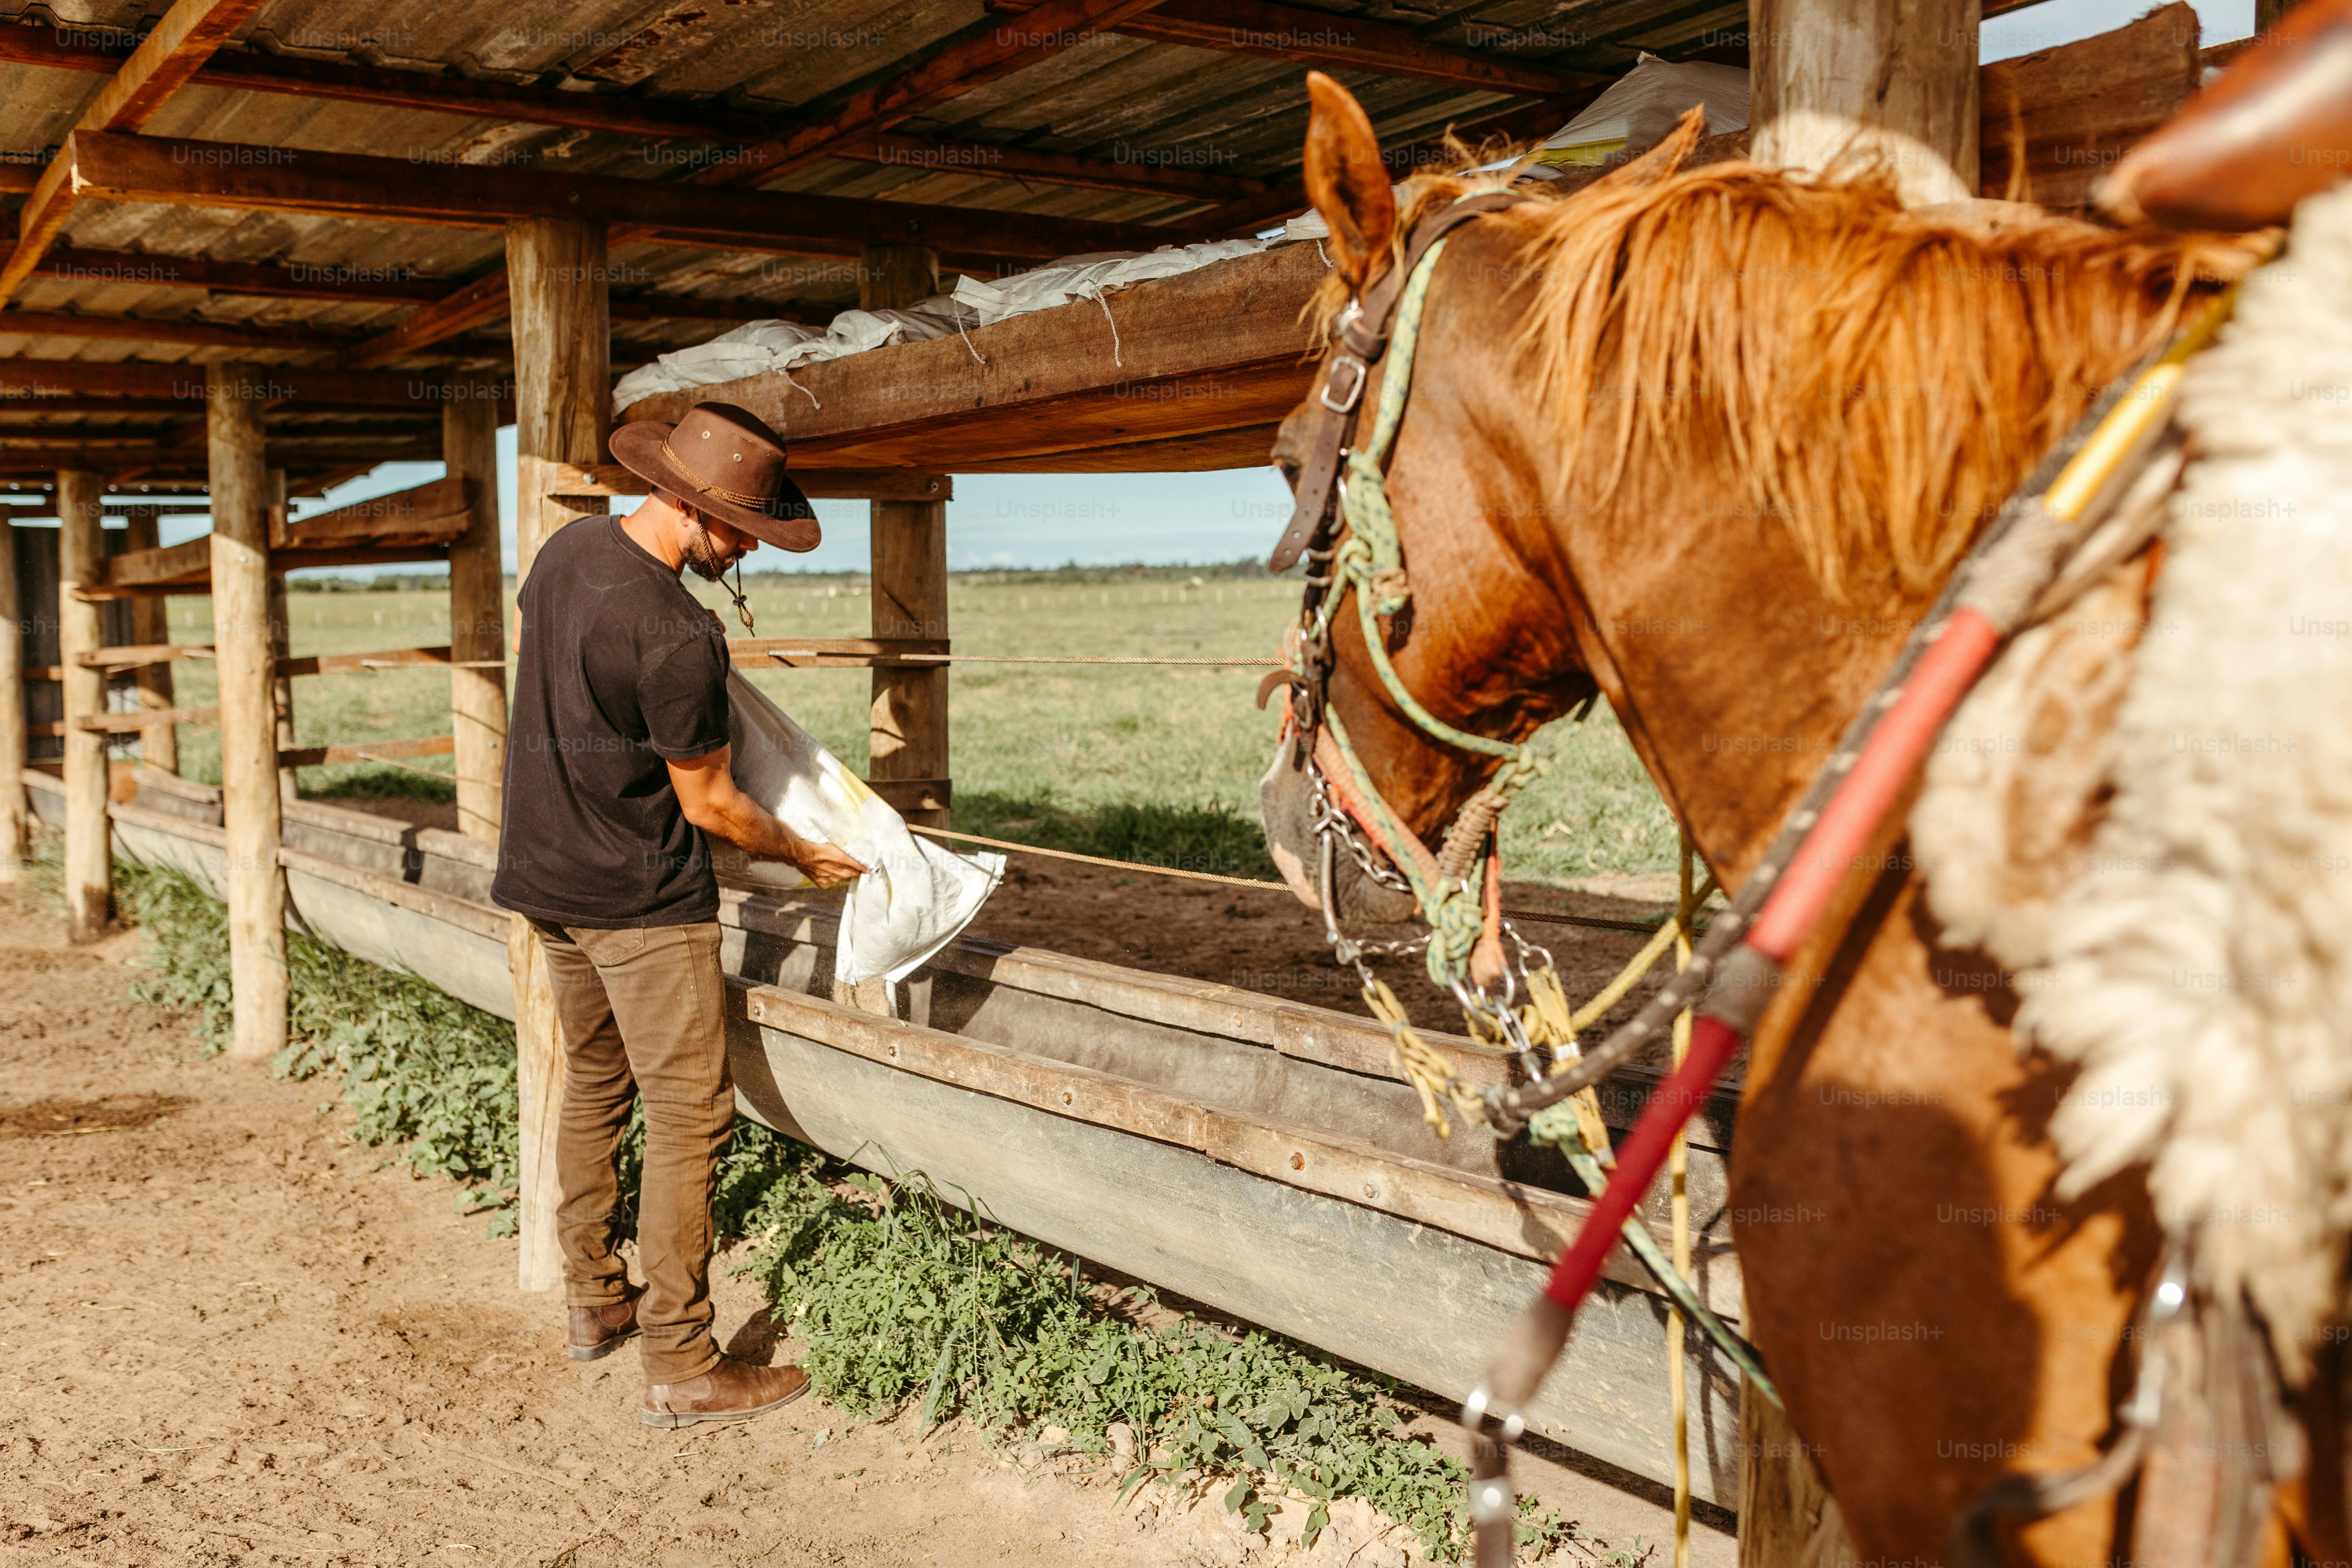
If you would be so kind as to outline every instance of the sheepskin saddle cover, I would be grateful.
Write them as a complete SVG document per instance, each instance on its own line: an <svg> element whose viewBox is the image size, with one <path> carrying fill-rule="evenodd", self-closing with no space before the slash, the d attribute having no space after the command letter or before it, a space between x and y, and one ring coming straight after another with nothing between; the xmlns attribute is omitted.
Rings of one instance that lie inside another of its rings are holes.
<svg viewBox="0 0 2352 1568"><path fill-rule="evenodd" d="M2284 257L2250 277L2219 342L2189 364L2177 413L2191 460L2170 500L2160 570L2145 555L2012 644L1940 740L1911 822L1913 842L1948 945L1982 948L2013 978L2018 1040L2081 1068L2053 1123L2070 1197L2125 1168L2145 1164L2159 1219L2189 1240L2202 1286L2247 1297L2266 1320L2283 1373L2298 1384L2339 1309L2352 1208L2352 186L2303 203Z"/></svg>

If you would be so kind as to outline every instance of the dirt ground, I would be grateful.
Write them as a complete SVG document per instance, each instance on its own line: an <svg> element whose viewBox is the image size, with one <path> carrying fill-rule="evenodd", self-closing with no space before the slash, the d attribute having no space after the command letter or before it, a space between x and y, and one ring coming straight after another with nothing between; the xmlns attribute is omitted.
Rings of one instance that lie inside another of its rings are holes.
<svg viewBox="0 0 2352 1568"><path fill-rule="evenodd" d="M135 931L69 951L58 919L0 891L0 1563L491 1565L497 1568L824 1564L852 1568L1297 1563L1400 1568L1402 1541L1361 1509L1343 1509L1314 1552L1237 1536L1212 1494L1196 1504L1146 1489L1124 1510L1104 1474L1031 1451L998 1448L959 1423L919 1441L910 1421L856 1426L814 1396L753 1424L667 1432L638 1426L634 1353L581 1366L562 1356L560 1305L514 1289L514 1243L485 1239L481 1216L453 1213L453 1186L377 1167L383 1152L353 1146L330 1088L271 1080L264 1068L197 1058L183 1017L130 1001L141 942ZM1524 1483L1589 1532L1560 1563L1663 1563L1671 1524L1654 1489L1628 1492L1538 1456L1522 1467ZM740 1353L782 1356L754 1289L719 1279L719 1329ZM1694 1560L1725 1568L1737 1557L1731 1536L1700 1524ZM1442 1419L1415 1424L1449 1442Z"/></svg>

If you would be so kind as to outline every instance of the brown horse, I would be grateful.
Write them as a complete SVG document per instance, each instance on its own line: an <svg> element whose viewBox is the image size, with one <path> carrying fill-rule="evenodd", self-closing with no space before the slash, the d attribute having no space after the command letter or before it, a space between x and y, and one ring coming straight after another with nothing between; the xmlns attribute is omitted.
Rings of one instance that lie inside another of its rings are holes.
<svg viewBox="0 0 2352 1568"><path fill-rule="evenodd" d="M1495 738L1523 739L1598 685L1664 796L1727 888L1738 888L1982 523L2100 388L2163 339L2197 296L2251 265L2256 247L2214 237L2113 230L2036 213L1909 212L1869 173L1822 183L1738 163L1679 169L1700 128L1687 121L1673 142L1587 190L1484 216L1455 231L1430 285L1412 392L1389 470L1415 613L1389 635L1401 679L1440 720ZM2045 1130L2064 1075L2012 1045L2013 994L1983 955L1946 950L1899 841L1850 876L1841 928L1815 944L1754 1034L1733 1171L1733 1212L1795 1217L1739 1232L1752 1333L1867 1563L1940 1563L1954 1517L1999 1477L2084 1465L2112 1429L2131 1321L2160 1247L2144 1191L2127 1177L2063 1204ZM1341 88L1314 78L1307 183L1332 236L1324 321L1392 265L1417 220L1475 185L1464 177L1423 177L1392 196L1368 121ZM1331 617L1339 659L1328 692L1376 785L1412 830L1432 843L1493 763L1428 742L1373 676L1352 609ZM2090 1568L2128 1541L2129 1488L2010 1533L2018 1560ZM1297 886L1313 864L1307 775L1279 756L1265 790L1269 842ZM1286 420L1275 458L1296 477L1320 415L1310 400ZM1341 855L1335 888L1343 911L1393 906ZM2339 1522L2311 1521L2313 1555L2343 1559Z"/></svg>

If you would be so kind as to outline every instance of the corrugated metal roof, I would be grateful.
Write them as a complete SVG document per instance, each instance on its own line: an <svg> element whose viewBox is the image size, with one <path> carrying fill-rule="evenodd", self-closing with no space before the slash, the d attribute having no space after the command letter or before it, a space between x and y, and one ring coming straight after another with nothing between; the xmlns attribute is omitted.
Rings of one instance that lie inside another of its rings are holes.
<svg viewBox="0 0 2352 1568"><path fill-rule="evenodd" d="M1004 24L978 0L277 0L246 26L233 50L470 78L772 117L780 131L971 34ZM1307 114L1301 64L1111 33L943 101L894 129L899 133L1267 180L1295 175ZM195 84L184 88L145 129L157 135L404 158L412 163L525 163L556 172L656 180L682 178L733 142L657 142L479 116ZM87 201L73 209L65 238L76 247L250 264L290 265L462 283L502 264L499 233L293 215ZM1745 0L1483 0L1431 7L1326 0L1307 7L1340 24L1354 16L1412 28L1427 42L1498 58L1614 73L1630 67L1637 50L1744 49ZM1070 217L1166 225L1208 210L1202 199L998 177L972 169L828 158L791 172L766 188ZM13 309L352 334L383 331L415 308L405 302L268 298L124 280L34 277L10 303ZM641 243L615 247L625 291L763 302L818 321L856 300L855 262ZM0 161L37 162L61 140L105 80L96 72L0 64ZM1389 142L1408 141L1525 102L1489 91L1339 69ZM199 363L229 357L331 363L320 351L0 333L0 357ZM148 19L146 0L0 1L0 20L69 28L68 40L125 47ZM615 358L631 362L712 337L723 322L656 319L615 322ZM0 404L0 444L34 430L137 428L138 418L37 414ZM317 412L278 421L325 432L388 427L386 416ZM446 364L446 350L390 367Z"/></svg>

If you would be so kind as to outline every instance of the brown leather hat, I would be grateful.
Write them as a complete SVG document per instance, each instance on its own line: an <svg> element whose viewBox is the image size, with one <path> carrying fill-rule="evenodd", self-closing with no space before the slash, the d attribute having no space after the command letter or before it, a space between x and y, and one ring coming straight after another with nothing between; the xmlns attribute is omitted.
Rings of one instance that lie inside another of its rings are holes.
<svg viewBox="0 0 2352 1568"><path fill-rule="evenodd" d="M807 497L787 474L784 442L757 417L737 405L709 402L696 406L676 426L650 420L631 423L613 431L609 443L614 458L630 471L729 524L788 551L806 552L820 543L820 527Z"/></svg>

